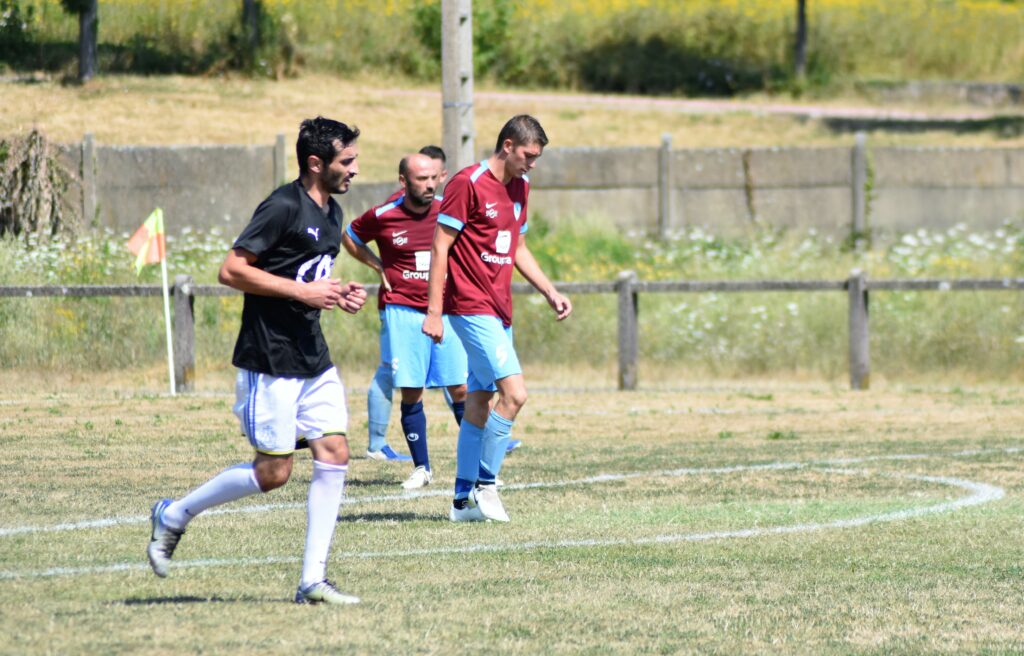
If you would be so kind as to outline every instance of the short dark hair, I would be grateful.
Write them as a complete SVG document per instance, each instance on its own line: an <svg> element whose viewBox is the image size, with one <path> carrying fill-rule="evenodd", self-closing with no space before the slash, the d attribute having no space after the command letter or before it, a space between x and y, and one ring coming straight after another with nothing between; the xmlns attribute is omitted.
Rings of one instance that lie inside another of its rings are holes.
<svg viewBox="0 0 1024 656"><path fill-rule="evenodd" d="M339 141L344 149L356 140L360 133L358 128L349 126L341 122L319 116L313 119L305 119L300 126L296 149L300 174L306 174L308 168L307 161L309 156L317 156L326 164L333 160L339 150L335 146L335 142Z"/></svg>
<svg viewBox="0 0 1024 656"><path fill-rule="evenodd" d="M399 163L398 171L399 175L404 177L408 177L409 159L411 157L407 155L402 157Z"/></svg>
<svg viewBox="0 0 1024 656"><path fill-rule="evenodd" d="M444 150L440 147L435 145L427 145L418 150L419 154L426 155L432 159L439 160L445 165L447 160Z"/></svg>
<svg viewBox="0 0 1024 656"><path fill-rule="evenodd" d="M538 144L544 148L548 143L548 139L539 121L531 115L523 114L515 116L508 120L499 133L494 152L500 152L505 139L510 139L514 145Z"/></svg>

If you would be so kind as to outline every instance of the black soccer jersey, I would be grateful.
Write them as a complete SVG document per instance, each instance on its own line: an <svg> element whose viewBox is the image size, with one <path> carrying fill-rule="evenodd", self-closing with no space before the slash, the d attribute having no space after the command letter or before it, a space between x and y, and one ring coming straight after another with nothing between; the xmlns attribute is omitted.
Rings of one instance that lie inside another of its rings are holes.
<svg viewBox="0 0 1024 656"><path fill-rule="evenodd" d="M340 248L342 210L331 197L324 209L310 198L300 180L277 189L258 206L251 221L234 242L233 247L246 250L257 256L256 267L273 274L305 283L328 277ZM315 377L333 365L319 322L320 310L294 300L245 293L241 326L232 361L236 367L281 377L306 378Z"/></svg>

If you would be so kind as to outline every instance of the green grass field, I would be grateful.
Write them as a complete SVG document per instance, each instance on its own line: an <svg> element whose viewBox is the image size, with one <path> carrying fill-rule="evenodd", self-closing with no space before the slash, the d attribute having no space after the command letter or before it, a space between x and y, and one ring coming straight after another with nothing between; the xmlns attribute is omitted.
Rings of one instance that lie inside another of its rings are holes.
<svg viewBox="0 0 1024 656"><path fill-rule="evenodd" d="M688 381L629 394L590 387L582 372L529 370L534 391L514 430L525 445L506 460L504 498L511 524L453 525L446 518L454 467L455 427L438 394L427 395L436 483L421 494L400 494L406 467L354 458L329 571L342 588L363 597L363 604L347 608L299 607L290 603L300 568L309 455L300 455L292 482L283 489L196 519L181 543L169 579L153 577L145 561L149 505L161 495L176 496L251 453L230 412L229 380L220 391L171 398L136 384L135 377L0 380L3 485L0 490L0 652L12 654L77 653L293 653L313 650L346 653L893 653L1018 653L1024 649L1024 605L1020 604L1024 481L1024 395L1018 387L889 386L858 393L821 383ZM366 451L364 400L356 372L345 372L350 382L351 446L357 456ZM394 420L391 441L400 442Z"/></svg>

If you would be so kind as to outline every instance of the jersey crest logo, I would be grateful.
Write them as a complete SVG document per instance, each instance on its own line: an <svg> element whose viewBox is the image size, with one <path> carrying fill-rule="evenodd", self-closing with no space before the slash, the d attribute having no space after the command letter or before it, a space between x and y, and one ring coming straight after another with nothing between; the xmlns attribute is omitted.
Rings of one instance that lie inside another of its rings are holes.
<svg viewBox="0 0 1024 656"><path fill-rule="evenodd" d="M319 228L309 227L307 227L307 233L312 235L317 242L318 238Z"/></svg>
<svg viewBox="0 0 1024 656"><path fill-rule="evenodd" d="M405 245L408 241L408 237L402 236L409 230L394 231L392 235L394 245L399 246Z"/></svg>
<svg viewBox="0 0 1024 656"><path fill-rule="evenodd" d="M486 217L490 219L496 219L498 216L498 210L493 207L491 207L497 203L491 203L487 204L487 208L485 212Z"/></svg>

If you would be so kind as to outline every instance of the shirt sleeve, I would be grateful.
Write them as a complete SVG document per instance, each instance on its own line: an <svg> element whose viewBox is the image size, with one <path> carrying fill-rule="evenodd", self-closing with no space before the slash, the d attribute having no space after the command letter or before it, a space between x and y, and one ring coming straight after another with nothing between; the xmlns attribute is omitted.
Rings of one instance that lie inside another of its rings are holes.
<svg viewBox="0 0 1024 656"><path fill-rule="evenodd" d="M256 209L251 220L234 242L233 248L242 249L259 256L277 245L283 238L294 214L292 205L281 197L272 195L263 201Z"/></svg>
<svg viewBox="0 0 1024 656"><path fill-rule="evenodd" d="M353 240L359 245L364 246L378 237L380 233L380 222L377 217L375 211L375 207L365 212L347 226L346 231Z"/></svg>
<svg viewBox="0 0 1024 656"><path fill-rule="evenodd" d="M445 188L444 197L439 210L438 223L452 228L461 232L471 216L475 200L472 188L472 184L468 176L462 175L454 177Z"/></svg>

